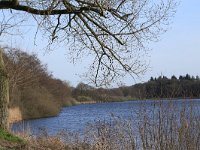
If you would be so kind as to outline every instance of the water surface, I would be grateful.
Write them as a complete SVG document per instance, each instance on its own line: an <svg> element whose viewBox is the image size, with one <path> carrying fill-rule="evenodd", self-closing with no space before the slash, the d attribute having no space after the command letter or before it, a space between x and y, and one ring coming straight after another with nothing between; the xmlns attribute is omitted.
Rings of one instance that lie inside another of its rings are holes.
<svg viewBox="0 0 200 150"><path fill-rule="evenodd" d="M83 132L88 123L94 123L97 121L109 121L112 116L119 116L120 118L127 119L132 118L136 120L138 119L138 115L145 110L151 115L152 110L162 107L167 108L165 107L169 107L169 100L161 100L163 101L155 100L147 100L143 101L139 100L138 101L134 100L136 101L118 102L105 103L87 104L83 104L75 106L67 107L63 108L63 109L57 117L54 117L37 119L21 121L13 124L12 130L16 131L20 131L27 128L31 130L34 134L38 134L40 131L45 129L49 134L55 134L62 130L66 130L72 132ZM199 98L194 100L172 100L171 102L176 108L181 109L184 107L188 108L193 107L192 109L196 111L200 115L199 111L200 109L200 102ZM161 105L162 102L162 106Z"/></svg>

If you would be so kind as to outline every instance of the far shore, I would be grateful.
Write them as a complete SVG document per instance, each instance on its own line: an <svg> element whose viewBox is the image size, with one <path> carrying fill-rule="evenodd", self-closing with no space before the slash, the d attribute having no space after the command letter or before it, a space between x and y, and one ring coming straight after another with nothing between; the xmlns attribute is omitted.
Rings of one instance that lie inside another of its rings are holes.
<svg viewBox="0 0 200 150"><path fill-rule="evenodd" d="M88 104L105 103L119 102L134 101L147 101L151 100L152 102L152 100L156 101L163 100L167 100L171 101L176 100L196 100L200 99L200 98L192 98L189 97L185 98L163 98L147 99L134 99L136 98L129 99L131 98L127 99L118 99L117 101L117 99L110 101L80 101L75 103L77 104L68 106L63 107L63 108L68 107L84 104ZM12 126L12 124L20 121L27 120L40 119L45 118L56 117L61 111L57 114L53 116L42 116L37 118L33 118L23 119L21 114L19 108L15 109L17 108L11 108L9 113L10 117L8 118L10 118L9 122Z"/></svg>

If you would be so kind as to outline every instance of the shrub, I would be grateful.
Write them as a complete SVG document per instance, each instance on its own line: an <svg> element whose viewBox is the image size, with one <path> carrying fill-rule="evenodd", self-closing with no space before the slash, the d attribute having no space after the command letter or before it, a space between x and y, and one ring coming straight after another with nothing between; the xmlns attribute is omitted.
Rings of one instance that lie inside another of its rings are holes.
<svg viewBox="0 0 200 150"><path fill-rule="evenodd" d="M53 116L57 115L60 111L61 107L59 105L55 100L53 96L44 88L40 87L35 87L33 88L27 88L23 90L22 95L22 101L23 105L22 110L24 120L25 119L45 117Z"/></svg>

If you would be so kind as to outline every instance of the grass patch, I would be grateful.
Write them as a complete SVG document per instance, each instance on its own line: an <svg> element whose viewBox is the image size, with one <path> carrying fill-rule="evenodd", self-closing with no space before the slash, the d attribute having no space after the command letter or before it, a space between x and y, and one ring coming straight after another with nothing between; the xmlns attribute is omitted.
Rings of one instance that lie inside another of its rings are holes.
<svg viewBox="0 0 200 150"><path fill-rule="evenodd" d="M2 129L0 129L0 139L2 139L10 142L19 143L24 143L24 141L20 138Z"/></svg>

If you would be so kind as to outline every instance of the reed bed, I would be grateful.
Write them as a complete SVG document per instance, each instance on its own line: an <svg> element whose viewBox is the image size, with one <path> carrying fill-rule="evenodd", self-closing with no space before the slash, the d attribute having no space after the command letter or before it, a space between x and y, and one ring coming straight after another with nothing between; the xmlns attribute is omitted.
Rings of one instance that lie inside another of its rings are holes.
<svg viewBox="0 0 200 150"><path fill-rule="evenodd" d="M165 103L159 102L155 102L154 107L149 110L148 106L142 105L140 110L136 112L133 111L134 114L138 114L131 117L125 119L119 116L111 115L110 121L98 121L94 124L89 124L83 133L73 133L62 131L55 136L51 136L45 131L41 132L40 136L34 137L27 134L23 136L29 143L25 149L34 150L101 150L200 150L200 114L197 106L190 105L174 106L172 102Z"/></svg>

